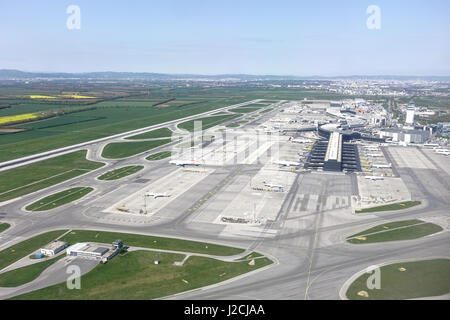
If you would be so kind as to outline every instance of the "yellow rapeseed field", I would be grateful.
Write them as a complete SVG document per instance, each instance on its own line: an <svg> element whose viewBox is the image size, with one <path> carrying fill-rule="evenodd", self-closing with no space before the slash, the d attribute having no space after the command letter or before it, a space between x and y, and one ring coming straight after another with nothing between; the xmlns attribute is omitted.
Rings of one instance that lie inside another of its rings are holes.
<svg viewBox="0 0 450 320"><path fill-rule="evenodd" d="M75 95L58 95L58 96L67 98L82 99L92 99L96 97L93 97L89 96Z"/></svg>
<svg viewBox="0 0 450 320"><path fill-rule="evenodd" d="M0 117L0 125L10 123L24 120L33 119L38 117L39 113L26 113L28 114L24 114L8 116Z"/></svg>
<svg viewBox="0 0 450 320"><path fill-rule="evenodd" d="M54 99L56 98L52 96L38 95L30 95L30 98L33 99Z"/></svg>

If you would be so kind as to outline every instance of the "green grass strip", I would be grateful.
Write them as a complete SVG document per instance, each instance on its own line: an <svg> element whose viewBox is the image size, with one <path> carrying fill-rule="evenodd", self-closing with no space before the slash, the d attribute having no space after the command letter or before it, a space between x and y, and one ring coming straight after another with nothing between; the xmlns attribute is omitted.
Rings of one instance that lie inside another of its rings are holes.
<svg viewBox="0 0 450 320"><path fill-rule="evenodd" d="M112 180L116 180L135 173L143 169L145 167L143 166L128 166L109 171L97 178L100 180L108 180L106 181Z"/></svg>
<svg viewBox="0 0 450 320"><path fill-rule="evenodd" d="M426 260L410 262L397 263L381 267L380 269L381 281L381 288L369 290L367 287L367 281L370 274L366 273L357 278L349 287L346 293L347 297L352 300L398 300L437 296L450 293L450 259L434 259L432 260ZM364 290L368 295L368 298L357 294Z"/></svg>
<svg viewBox="0 0 450 320"><path fill-rule="evenodd" d="M396 203L369 208L360 210L357 210L354 212L359 213L376 212L385 211L400 210L412 207L421 204L421 202L419 201L405 201L407 202Z"/></svg>
<svg viewBox="0 0 450 320"><path fill-rule="evenodd" d="M110 159L116 159L128 157L144 152L171 142L171 139L165 139L161 140L146 141L134 142L119 142L111 143L105 146L102 153L102 157Z"/></svg>
<svg viewBox="0 0 450 320"><path fill-rule="evenodd" d="M76 187L70 189L59 192L41 199L27 206L25 210L34 211L43 211L53 209L63 205L81 198L92 191L94 189L90 187Z"/></svg>
<svg viewBox="0 0 450 320"><path fill-rule="evenodd" d="M16 287L25 284L34 280L46 269L54 263L65 256L65 254L40 262L31 265L23 267L9 271L0 274L0 287Z"/></svg>
<svg viewBox="0 0 450 320"><path fill-rule="evenodd" d="M151 155L146 158L146 160L153 161L164 159L169 157L173 154L172 153L171 151L161 151L163 152L156 153Z"/></svg>

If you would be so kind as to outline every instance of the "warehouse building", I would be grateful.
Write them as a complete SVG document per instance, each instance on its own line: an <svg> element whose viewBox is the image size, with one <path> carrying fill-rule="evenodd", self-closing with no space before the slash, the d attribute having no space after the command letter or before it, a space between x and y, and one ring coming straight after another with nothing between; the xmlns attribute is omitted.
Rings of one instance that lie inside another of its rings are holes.
<svg viewBox="0 0 450 320"><path fill-rule="evenodd" d="M66 242L57 240L48 244L42 248L40 249L40 253L46 256L53 256L58 253L67 248L68 244Z"/></svg>

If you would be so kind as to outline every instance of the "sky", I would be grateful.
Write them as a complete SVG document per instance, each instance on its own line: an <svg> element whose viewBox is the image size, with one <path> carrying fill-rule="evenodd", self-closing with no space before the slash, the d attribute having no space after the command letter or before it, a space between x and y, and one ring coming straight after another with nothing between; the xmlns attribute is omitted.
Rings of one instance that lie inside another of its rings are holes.
<svg viewBox="0 0 450 320"><path fill-rule="evenodd" d="M113 71L206 74L262 74L307 76L368 75L450 75L450 0L328 0L305 1L299 0L171 0L158 1L148 0L123 1L119 0L28 0L0 1L0 69L15 69L38 72L76 72ZM71 15L66 12L70 4L80 7L80 29L69 29L66 24ZM369 29L366 23L370 16L366 11L371 4L380 8L380 29Z"/></svg>

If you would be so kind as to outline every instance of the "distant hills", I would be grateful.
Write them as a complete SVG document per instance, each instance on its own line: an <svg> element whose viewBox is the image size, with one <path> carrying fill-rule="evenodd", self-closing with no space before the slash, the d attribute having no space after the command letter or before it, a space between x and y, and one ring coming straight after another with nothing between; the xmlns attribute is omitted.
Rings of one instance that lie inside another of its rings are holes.
<svg viewBox="0 0 450 320"><path fill-rule="evenodd" d="M334 80L338 79L359 80L363 79L372 80L418 80L441 81L450 81L450 76L406 76L384 75L371 75L365 76L361 75L345 76L300 76L262 75L236 74L203 75L193 74L169 74L141 72L97 72L75 73L55 73L33 72L26 72L18 70L8 69L0 69L0 80L51 79L81 79L86 80L90 79L95 80L148 80L159 81L188 80L212 80L222 81L226 80L245 81L280 80Z"/></svg>

